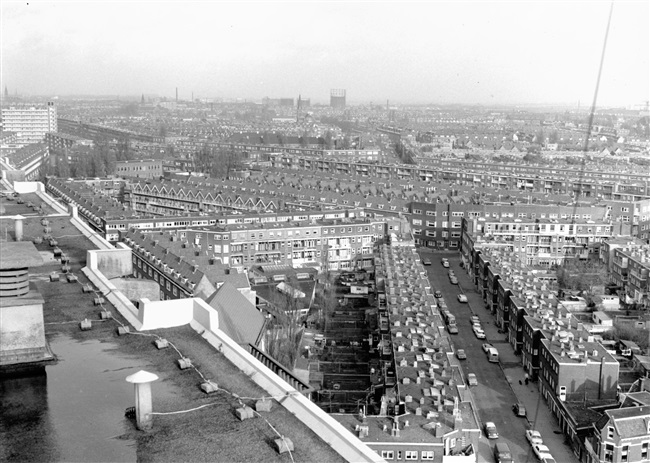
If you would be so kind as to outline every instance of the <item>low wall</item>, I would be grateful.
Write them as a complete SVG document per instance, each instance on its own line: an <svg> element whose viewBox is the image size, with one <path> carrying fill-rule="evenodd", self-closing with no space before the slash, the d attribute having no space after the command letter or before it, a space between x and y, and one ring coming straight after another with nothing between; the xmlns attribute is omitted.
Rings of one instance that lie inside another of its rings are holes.
<svg viewBox="0 0 650 463"><path fill-rule="evenodd" d="M101 249L115 249L112 245L88 226L85 222L77 217L72 217L70 220L73 225L87 238L91 241L96 248Z"/></svg>
<svg viewBox="0 0 650 463"><path fill-rule="evenodd" d="M105 251L91 250L87 251L87 266L81 269L85 276L95 285L105 298L109 300L126 320L137 330L141 330L142 324L139 318L138 310L133 303L120 292L115 286L98 268L98 253L104 252L119 252L123 251L114 249L113 251L109 250Z"/></svg>
<svg viewBox="0 0 650 463"><path fill-rule="evenodd" d="M160 301L160 288L159 284L152 280L135 278L114 278L111 280L119 292L120 290L130 301L137 301L145 298L151 301Z"/></svg>
<svg viewBox="0 0 650 463"><path fill-rule="evenodd" d="M312 430L346 460L352 462L383 462L384 460L351 432L306 397L298 392L231 339L219 329L210 329L196 319L191 322L192 328L196 331L253 381L273 396L287 395L285 399L280 399L281 405L291 412L304 424Z"/></svg>
<svg viewBox="0 0 650 463"><path fill-rule="evenodd" d="M189 324L193 319L195 299L181 299L165 301L152 301L146 298L141 298L138 303L138 317L142 325L140 330L150 330L164 328L169 328Z"/></svg>
<svg viewBox="0 0 650 463"><path fill-rule="evenodd" d="M93 254L96 261L93 265L97 267L98 270L102 272L104 276L108 279L125 276L129 276L133 274L132 252L130 248L113 248L111 245L111 249L102 249L98 250Z"/></svg>
<svg viewBox="0 0 650 463"><path fill-rule="evenodd" d="M139 300L139 310L119 292L97 267L98 255L103 252L120 252L120 250L106 251L88 251L87 266L81 269L137 331L185 325L189 323L192 328L252 380L272 396L287 396L279 400L280 404L292 413L304 424L311 429L345 459L352 462L383 462L384 460L351 432L268 368L219 329L218 312L201 299L194 298L161 301Z"/></svg>

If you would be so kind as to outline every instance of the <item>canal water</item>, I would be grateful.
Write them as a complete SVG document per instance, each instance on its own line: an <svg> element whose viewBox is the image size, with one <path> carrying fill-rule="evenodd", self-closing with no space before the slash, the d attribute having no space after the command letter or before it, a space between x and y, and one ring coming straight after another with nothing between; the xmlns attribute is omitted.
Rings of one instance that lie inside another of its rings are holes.
<svg viewBox="0 0 650 463"><path fill-rule="evenodd" d="M0 380L0 461L13 461L118 462L136 461L136 446L134 440L122 437L133 430L133 423L123 416L125 409L134 405L134 386L124 381L127 376L147 367L143 360L118 353L116 344L92 340L78 341L63 334L56 334L48 339L52 349L59 359L57 364L46 367L45 373L36 376Z"/></svg>

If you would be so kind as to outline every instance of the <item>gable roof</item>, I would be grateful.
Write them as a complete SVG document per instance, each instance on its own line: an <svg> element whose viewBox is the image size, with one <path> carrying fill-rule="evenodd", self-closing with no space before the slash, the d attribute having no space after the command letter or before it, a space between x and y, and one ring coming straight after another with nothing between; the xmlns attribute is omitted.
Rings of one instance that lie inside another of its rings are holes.
<svg viewBox="0 0 650 463"><path fill-rule="evenodd" d="M222 286L209 297L206 302L218 312L219 316L219 328L239 344L247 348L248 344L257 345L262 331L266 322L264 315L230 282L225 282Z"/></svg>

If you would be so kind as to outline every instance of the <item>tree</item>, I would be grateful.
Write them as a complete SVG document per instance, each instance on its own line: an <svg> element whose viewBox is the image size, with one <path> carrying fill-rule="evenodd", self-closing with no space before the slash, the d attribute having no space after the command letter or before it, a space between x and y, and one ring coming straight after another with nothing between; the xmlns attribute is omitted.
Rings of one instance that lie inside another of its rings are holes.
<svg viewBox="0 0 650 463"><path fill-rule="evenodd" d="M60 178L69 178L71 175L70 169L68 161L68 150L66 149L62 154L56 157L56 176Z"/></svg>
<svg viewBox="0 0 650 463"><path fill-rule="evenodd" d="M564 265L557 269L558 283L561 290L570 290L582 292L590 303L597 289L602 286L603 288L608 282L607 266L595 259L589 259L583 260L575 258L565 259Z"/></svg>
<svg viewBox="0 0 650 463"><path fill-rule="evenodd" d="M45 184L47 177L54 174L51 164L51 157L44 157L41 162L39 169L39 181Z"/></svg>
<svg viewBox="0 0 650 463"><path fill-rule="evenodd" d="M278 362L290 370L293 370L295 362L298 357L303 333L303 328L301 310L304 308L302 303L290 290L283 292L274 292L270 302L273 307L276 314L273 325L267 330L265 342L267 353ZM284 283L290 288L299 288L297 280L290 278Z"/></svg>

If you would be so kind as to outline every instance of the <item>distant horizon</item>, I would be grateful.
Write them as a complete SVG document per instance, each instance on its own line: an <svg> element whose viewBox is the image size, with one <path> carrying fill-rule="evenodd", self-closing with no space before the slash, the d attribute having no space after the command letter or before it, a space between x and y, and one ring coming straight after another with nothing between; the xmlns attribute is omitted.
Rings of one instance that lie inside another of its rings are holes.
<svg viewBox="0 0 650 463"><path fill-rule="evenodd" d="M389 101L389 106L429 106L452 107L484 107L489 108L493 107L514 108L520 107L541 108L557 108L590 111L592 102L569 103L563 102L533 103L529 102L509 103L465 103L422 101L411 100L413 101ZM29 95L13 94L9 93L9 98L21 98L28 102L32 100L66 100L70 99L108 101L140 102L143 94L146 99L164 99L168 102L175 102L175 95L169 96L151 93L137 94L64 94L51 96L40 94ZM195 100L221 100L213 103L260 103L266 98L272 99L291 98L297 103L298 95L293 97L285 95L256 98L209 96L195 96ZM380 98L366 101L357 101L348 99L346 102L348 107L376 105L385 108L386 102L382 103ZM620 109L648 105L649 101L639 101L623 105L613 105L597 104L595 109L607 109L611 108ZM308 96L301 96L303 100L310 100L310 105L329 106L329 100L315 101ZM191 97L186 99L179 96L178 102L194 102ZM3 92L2 97L3 103L5 98Z"/></svg>
<svg viewBox="0 0 650 463"><path fill-rule="evenodd" d="M145 91L173 98L177 86L182 98L212 98L257 100L299 94L326 105L331 88L347 89L348 102L385 104L387 99L398 104L525 105L590 106L594 96L611 2L600 0L553 2L538 0L504 1L317 1L293 2L175 1L136 0L131 2L97 1L90 2L37 0L28 3L7 1L0 3L1 64L0 88L32 95L140 95ZM598 107L625 107L650 100L650 1L617 0L614 4L598 97Z"/></svg>

